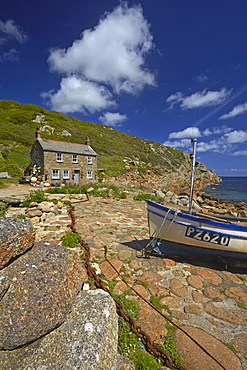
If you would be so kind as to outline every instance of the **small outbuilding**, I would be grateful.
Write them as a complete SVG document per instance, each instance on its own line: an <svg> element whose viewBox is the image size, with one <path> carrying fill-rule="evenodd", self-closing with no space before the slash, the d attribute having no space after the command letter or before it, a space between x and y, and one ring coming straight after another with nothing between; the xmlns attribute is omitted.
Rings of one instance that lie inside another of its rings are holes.
<svg viewBox="0 0 247 370"><path fill-rule="evenodd" d="M74 143L47 139L42 139L40 129L37 129L36 134L36 139L32 147L30 154L31 162L24 172L24 176L34 176L41 181L53 184L60 184L64 183L75 184L85 184L97 182L97 153L91 148L89 139L87 136L86 139L85 144Z"/></svg>

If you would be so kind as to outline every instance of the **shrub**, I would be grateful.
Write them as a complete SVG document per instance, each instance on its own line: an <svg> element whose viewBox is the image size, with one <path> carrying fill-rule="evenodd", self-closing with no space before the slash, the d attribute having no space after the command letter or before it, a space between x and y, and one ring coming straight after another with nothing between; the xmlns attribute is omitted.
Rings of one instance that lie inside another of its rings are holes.
<svg viewBox="0 0 247 370"><path fill-rule="evenodd" d="M66 234L61 237L62 245L67 248L73 248L79 245L80 239L79 235L75 233L71 232L67 232Z"/></svg>
<svg viewBox="0 0 247 370"><path fill-rule="evenodd" d="M130 356L129 355L131 361L132 360L135 366L135 369L138 370L158 370L162 366L161 362L158 362L152 355L141 349L136 349L134 353L133 351Z"/></svg>
<svg viewBox="0 0 247 370"><path fill-rule="evenodd" d="M44 191L40 189L37 190L29 192L31 193L25 198L25 199L22 204L24 207L28 207L32 202L37 202L39 203L48 199Z"/></svg>
<svg viewBox="0 0 247 370"><path fill-rule="evenodd" d="M132 198L135 200L141 201L147 199L155 201L157 199L154 195L146 193L140 193L136 195Z"/></svg>
<svg viewBox="0 0 247 370"><path fill-rule="evenodd" d="M5 213L7 209L7 205L5 203L1 203L0 201L0 217L4 217Z"/></svg>
<svg viewBox="0 0 247 370"><path fill-rule="evenodd" d="M177 364L179 364L183 365L184 362L179 352L178 351L174 337L174 335L175 327L173 326L169 323L167 323L166 326L168 330L168 332L166 336L162 342L157 344L162 348L174 359ZM174 363L174 368L178 368L177 367Z"/></svg>

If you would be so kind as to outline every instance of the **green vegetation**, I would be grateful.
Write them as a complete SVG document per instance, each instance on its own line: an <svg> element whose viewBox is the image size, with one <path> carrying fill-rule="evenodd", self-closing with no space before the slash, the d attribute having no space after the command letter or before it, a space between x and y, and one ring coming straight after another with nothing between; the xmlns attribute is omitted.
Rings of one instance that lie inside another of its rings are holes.
<svg viewBox="0 0 247 370"><path fill-rule="evenodd" d="M85 144L85 137L88 136L92 147L98 154L98 168L106 170L105 172L100 172L98 177L116 176L131 170L137 170L140 175L151 169L157 173L164 173L165 169L172 170L180 166L184 161L184 157L182 152L174 148L166 147L161 144L139 138L104 125L80 120L74 117L69 117L61 113L47 110L36 105L28 104L21 104L14 101L0 100L0 172L5 171L14 177L20 177L24 170L29 164L29 154L35 138L35 132L37 127L43 127L42 134L43 138L81 143ZM34 121L37 115L43 117L40 124ZM65 136L65 131L72 136Z"/></svg>
<svg viewBox="0 0 247 370"><path fill-rule="evenodd" d="M3 203L0 203L0 217L4 217L5 213L7 209L7 205Z"/></svg>
<svg viewBox="0 0 247 370"><path fill-rule="evenodd" d="M240 308L247 309L247 307L241 302L236 302L238 307Z"/></svg>
<svg viewBox="0 0 247 370"><path fill-rule="evenodd" d="M224 342L223 342L225 346L227 346L235 355L237 352L235 348L232 344Z"/></svg>
<svg viewBox="0 0 247 370"><path fill-rule="evenodd" d="M166 305L164 305L160 304L160 300L166 296L161 295L163 296L156 297L158 296L152 296L150 299L150 301L153 305L155 307L159 310L165 309L165 310L171 314L171 312L168 306Z"/></svg>
<svg viewBox="0 0 247 370"><path fill-rule="evenodd" d="M74 185L66 186L68 185L64 186L58 187L51 187L46 189L45 192L51 194L85 194L88 188L88 186L86 185L80 185L82 186Z"/></svg>
<svg viewBox="0 0 247 370"><path fill-rule="evenodd" d="M45 190L46 193L55 194L86 194L89 187L93 189L94 190L90 191L90 195L94 196L95 197L100 197L104 198L111 197L115 199L124 199L128 196L127 195L125 191L119 187L114 185L103 185L95 184L90 186L86 185L78 186L79 185L67 186L55 187L51 187Z"/></svg>
<svg viewBox="0 0 247 370"><path fill-rule="evenodd" d="M67 232L66 234L61 237L62 245L67 248L73 248L80 245L79 242L80 242L80 238L78 234L71 232Z"/></svg>
<svg viewBox="0 0 247 370"><path fill-rule="evenodd" d="M136 195L133 198L133 199L138 201L142 201L146 199L147 199L158 202L163 200L161 198L157 197L154 195L146 193L140 193Z"/></svg>
<svg viewBox="0 0 247 370"><path fill-rule="evenodd" d="M175 361L177 363L173 365L175 369L176 368L177 368L176 364L177 364L179 364L183 365L184 362L177 348L174 337L174 333L176 329L174 326L172 326L168 321L166 325L168 332L166 336L163 341L162 340L159 344Z"/></svg>
<svg viewBox="0 0 247 370"><path fill-rule="evenodd" d="M162 365L162 363L146 351L144 346L138 336L132 332L127 323L120 316L119 320L118 345L118 352L133 361L134 365L137 370L158 370ZM129 289L121 294L113 294L114 300L120 302L124 307L125 313L130 316L136 321L138 322L140 308L138 302L138 298L133 300L129 300L125 297L134 293ZM168 334L164 340L157 344L162 348L172 357L174 358L177 364L184 364L179 353L178 353L174 338L174 327L167 322L166 326L168 330ZM112 292L117 282L117 281L108 281L107 283L110 290ZM167 306L160 305L163 307L167 309ZM177 368L175 364L173 368ZM157 299L160 300L162 296Z"/></svg>
<svg viewBox="0 0 247 370"><path fill-rule="evenodd" d="M26 195L26 197L22 204L23 204L24 207L28 207L32 202L36 202L39 203L47 200L48 199L47 196L43 190L39 189L37 190L31 191L27 197Z"/></svg>

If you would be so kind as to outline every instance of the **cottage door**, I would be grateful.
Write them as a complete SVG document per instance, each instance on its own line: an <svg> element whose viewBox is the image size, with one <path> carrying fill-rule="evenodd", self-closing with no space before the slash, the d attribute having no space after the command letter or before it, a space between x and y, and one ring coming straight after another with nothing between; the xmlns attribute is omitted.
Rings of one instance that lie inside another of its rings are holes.
<svg viewBox="0 0 247 370"><path fill-rule="evenodd" d="M80 176L80 171L79 170L75 170L74 173L74 182L75 184L79 184Z"/></svg>

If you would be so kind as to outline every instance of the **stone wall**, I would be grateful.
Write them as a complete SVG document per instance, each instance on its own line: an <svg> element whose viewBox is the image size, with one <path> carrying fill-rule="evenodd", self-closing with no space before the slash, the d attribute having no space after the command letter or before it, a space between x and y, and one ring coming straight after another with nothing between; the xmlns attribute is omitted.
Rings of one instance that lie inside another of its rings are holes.
<svg viewBox="0 0 247 370"><path fill-rule="evenodd" d="M124 359L117 353L118 319L114 302L108 293L100 290L86 292L81 289L88 278L84 264L80 259L77 253L61 246L44 242L34 243L35 234L31 223L27 220L1 217L0 222L0 328L0 368L4 370L65 370L72 369L95 370L118 370L123 368Z"/></svg>
<svg viewBox="0 0 247 370"><path fill-rule="evenodd" d="M55 182L63 182L65 181L69 183L74 183L74 175L75 171L79 171L80 177L79 179L80 183L91 183L97 180L97 158L94 156L92 156L92 164L87 163L88 156L82 155L78 155L78 163L72 163L72 153L63 153L63 162L56 162L56 152L44 152L44 166L45 170L44 173L45 177L45 181L50 183ZM59 169L59 179L52 179L52 169ZM69 178L63 178L63 170L69 170ZM92 178L90 179L87 178L87 171L92 171Z"/></svg>

